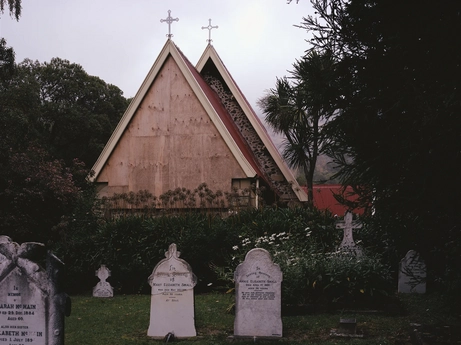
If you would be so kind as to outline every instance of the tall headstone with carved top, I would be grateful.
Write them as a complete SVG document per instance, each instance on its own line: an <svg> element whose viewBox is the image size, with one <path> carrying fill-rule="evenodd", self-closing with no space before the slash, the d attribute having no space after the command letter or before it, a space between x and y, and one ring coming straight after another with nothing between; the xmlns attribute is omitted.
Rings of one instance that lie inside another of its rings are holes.
<svg viewBox="0 0 461 345"><path fill-rule="evenodd" d="M156 338L164 338L167 334L171 333L177 338L184 338L196 336L194 309L194 293L193 289L196 284L196 278L189 264L184 260L179 258L180 252L177 251L176 244L170 244L168 251L164 254L166 258L162 260L157 264L148 280L151 287L151 300L150 323L148 330L148 336Z"/></svg>
<svg viewBox="0 0 461 345"><path fill-rule="evenodd" d="M260 248L256 248L249 251L246 255L244 262L237 267L234 274L236 299L234 327L234 337L245 337L278 338L282 337L281 302L281 284L283 276L279 266L273 262L271 256L267 250Z"/></svg>
<svg viewBox="0 0 461 345"><path fill-rule="evenodd" d="M58 277L63 264L57 257L50 253L46 253L45 247L42 243L28 242L19 245L6 236L0 236L0 344L64 345L64 314L70 315L70 301L65 293L61 291ZM39 262L46 261L46 269L42 268Z"/></svg>
<svg viewBox="0 0 461 345"><path fill-rule="evenodd" d="M105 281L110 277L111 273L110 271L105 265L101 265L101 266L95 273L95 274L100 280L97 284L93 289L93 297L113 297L113 289L109 282Z"/></svg>

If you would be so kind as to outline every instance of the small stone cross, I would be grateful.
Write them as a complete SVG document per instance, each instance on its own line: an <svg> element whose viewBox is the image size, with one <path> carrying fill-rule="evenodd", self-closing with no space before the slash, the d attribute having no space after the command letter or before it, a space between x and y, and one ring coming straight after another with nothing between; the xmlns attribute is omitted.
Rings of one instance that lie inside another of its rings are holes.
<svg viewBox="0 0 461 345"><path fill-rule="evenodd" d="M340 248L349 249L353 248L356 249L358 248L353 239L353 229L358 229L362 227L361 223L357 221L353 221L353 216L351 212L347 211L344 217L344 221L339 221L335 224L337 229L344 229L344 234L343 239L341 243Z"/></svg>
<svg viewBox="0 0 461 345"><path fill-rule="evenodd" d="M160 22L164 22L168 23L168 34L166 36L169 38L173 37L173 34L171 34L171 24L175 21L179 21L179 18L172 18L171 15L171 10L168 10L168 17L165 19L161 19Z"/></svg>
<svg viewBox="0 0 461 345"><path fill-rule="evenodd" d="M177 248L176 244L172 243L172 245L171 243L167 252L165 252L165 256L167 259L172 258L172 257L178 259L181 253L178 250L177 252Z"/></svg>
<svg viewBox="0 0 461 345"><path fill-rule="evenodd" d="M109 269L104 265L100 265L102 266L96 271L96 276L100 279L101 283L106 283L106 280L110 277L111 273Z"/></svg>
<svg viewBox="0 0 461 345"><path fill-rule="evenodd" d="M212 41L211 36L211 30L214 28L218 29L218 26L212 26L211 23L211 19L209 19L209 23L207 27L202 26L202 29L208 29L209 31L209 39L207 40L210 45Z"/></svg>

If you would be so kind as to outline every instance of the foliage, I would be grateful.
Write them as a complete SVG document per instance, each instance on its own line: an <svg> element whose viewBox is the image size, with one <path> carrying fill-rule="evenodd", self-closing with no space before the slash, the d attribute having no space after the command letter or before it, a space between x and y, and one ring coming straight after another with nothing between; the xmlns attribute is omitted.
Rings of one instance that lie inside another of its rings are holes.
<svg viewBox="0 0 461 345"><path fill-rule="evenodd" d="M334 228L333 219L322 213L301 211L284 210L277 215L265 218L271 221L281 221L274 227L266 227L263 223L256 221L239 235L240 241L233 246L233 256L226 268L215 268L223 279L233 280L232 274L239 263L243 261L247 251L255 247L264 248L270 252L275 262L280 265L284 278L282 286L282 298L284 302L296 304L311 303L323 304L333 302L370 304L381 300L393 290L391 285L392 277L390 269L377 254L370 254L357 258L346 253L337 252L335 247L340 243L339 232ZM290 224L284 227L280 225L284 221ZM289 216L289 220L281 218L281 215ZM267 230L262 232L260 228Z"/></svg>
<svg viewBox="0 0 461 345"><path fill-rule="evenodd" d="M339 175L343 184L362 188L358 189L363 204L373 204L376 211L372 226L376 232L385 231L395 244L393 250L401 256L409 249L417 249L425 259L434 278L444 280L446 286L450 285L446 279L460 282L460 276L452 273L461 271L460 261L451 259L461 254L457 199L461 192L461 184L442 185L441 181L457 181L457 170L452 168L461 164L460 138L461 84L460 78L461 42L452 40L446 33L461 31L461 2L455 2L412 2L357 0L312 0L316 15L305 17L301 26L314 36L311 42L313 50L332 54L336 62L336 73L340 97L336 98L337 115L331 125L332 146L330 151L341 168Z"/></svg>
<svg viewBox="0 0 461 345"><path fill-rule="evenodd" d="M145 189L137 192L121 193L116 193L108 197L102 197L102 206L107 216L112 217L119 217L134 214L149 216L157 215L158 213L169 214L173 214L188 211L209 211L214 212L218 211L225 212L229 210L236 211L250 207L252 198L259 196L265 191L263 187L258 188L253 184L250 188L240 189L235 187L230 191L224 191L218 190L215 192L209 188L206 183L201 183L198 187L193 190L182 188L177 188L166 192L157 197ZM260 205L264 199L260 199Z"/></svg>
<svg viewBox="0 0 461 345"><path fill-rule="evenodd" d="M280 265L284 274L283 291L283 303L322 303L334 301L360 301L368 303L389 291L390 271L378 256L369 256L356 260L334 254L342 236L334 227L334 219L329 214L310 209L292 209L270 208L242 210L224 217L218 213L205 213L190 211L173 214L159 214L155 216L127 215L123 217L102 220L99 208L82 200L82 207L67 224L66 240L56 245L57 254L69 265L69 288L75 292L89 291L94 284L94 270L104 263L113 271L111 281L118 293L148 293L147 278L160 260L171 243L176 243L182 256L192 267L198 279L197 292L233 288L233 273L248 251L255 247L265 248L272 254L274 261Z"/></svg>
<svg viewBox="0 0 461 345"><path fill-rule="evenodd" d="M220 280L213 267L229 267L228 262L235 252L232 248L239 240L238 234L253 234L259 236L276 231L292 232L294 236L301 236L306 224L315 229L313 237L320 243L335 243L333 231L321 231L327 226L316 223L331 224L332 220L325 214L305 212L301 209L281 209L265 208L261 210L245 210L225 216L217 213L204 213L192 211L175 214L159 214L155 217L139 216L135 215L103 220L99 207L94 207L82 199L82 206L72 219L68 219L66 240L56 245L55 249L59 257L69 266L69 288L76 288L80 291L88 291L93 284L94 270L102 264L107 265L112 271L113 276L112 281L118 292L148 292L147 278L157 263L164 258L164 254L171 243L176 243L182 256L192 267L199 280L197 288L200 292L209 289L208 284L213 288L219 288L226 283Z"/></svg>
<svg viewBox="0 0 461 345"><path fill-rule="evenodd" d="M120 89L86 73L80 65L54 57L50 62L40 63L36 61L26 60L18 65L19 73L16 87L12 87L12 92L20 92L26 86L33 89L33 94L28 96L38 100L39 105L35 110L33 121L43 140L50 148L55 155L69 162L75 158L79 158L88 166L92 166L96 160L114 129L128 104Z"/></svg>
<svg viewBox="0 0 461 345"><path fill-rule="evenodd" d="M74 209L85 195L91 192L91 188L86 181L89 171L87 167L93 163L110 135L127 104L119 89L87 74L81 66L56 58L49 63L40 63L27 60L20 64L15 63L13 48L9 47L4 39L0 39L0 128L2 132L0 139L0 200L2 206L0 213L0 233L7 234L16 241L38 241L50 244L59 240L65 233L65 228Z"/></svg>
<svg viewBox="0 0 461 345"><path fill-rule="evenodd" d="M16 241L35 241L47 243L57 239L55 226L60 222L62 215L70 211L80 192L80 188L76 184L74 175L81 174L82 165L75 161L73 167L66 167L62 161L51 159L44 149L34 146L29 146L26 152L17 152L10 155L9 160L10 170L2 174L4 179L1 184L0 199L3 206L0 211L0 228L7 229L7 233Z"/></svg>
<svg viewBox="0 0 461 345"><path fill-rule="evenodd" d="M18 20L21 15L22 6L21 5L22 0L0 0L0 13L3 14L5 10L5 5L7 5L11 16Z"/></svg>
<svg viewBox="0 0 461 345"><path fill-rule="evenodd" d="M301 169L305 176L308 190L308 199L312 206L313 200L313 179L318 156L325 150L328 142L324 134L327 123L334 113L334 109L330 105L334 90L334 60L328 52L320 54L313 51L293 64L294 70L290 72L291 77L277 78L276 86L257 102L264 113L266 122L278 133L283 134L285 138L283 156L291 167Z"/></svg>
<svg viewBox="0 0 461 345"><path fill-rule="evenodd" d="M70 267L69 278L69 288L76 288L78 292L87 291L93 285L92 278L95 270L102 264L107 265L112 271L112 280L117 292L130 293L148 292L147 278L157 263L164 258L164 254L171 243L176 243L182 256L192 267L199 280L197 290L206 289L207 284L214 282L215 276L210 267L211 262L215 262L220 265L224 264L224 258L230 254L226 251L236 239L234 233L219 216L201 213L188 212L177 216L165 215L149 218L138 216L129 216L99 223L94 226L76 227L75 231L71 232L65 244L57 246L56 251ZM78 279L80 283L76 286L73 279Z"/></svg>

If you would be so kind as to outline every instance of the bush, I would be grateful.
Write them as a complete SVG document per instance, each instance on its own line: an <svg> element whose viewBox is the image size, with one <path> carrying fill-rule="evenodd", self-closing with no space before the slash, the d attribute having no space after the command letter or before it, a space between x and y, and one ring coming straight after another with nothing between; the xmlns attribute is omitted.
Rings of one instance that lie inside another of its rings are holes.
<svg viewBox="0 0 461 345"><path fill-rule="evenodd" d="M382 263L380 255L366 255L357 258L345 253L336 252L336 246L341 242L341 232L334 228L334 218L325 213L313 210L295 209L266 209L255 214L251 223L248 218L242 225L239 241L232 246L233 254L228 263L228 267L215 268L223 279L233 280L233 272L237 265L243 261L246 254L250 249L257 247L264 248L270 252L275 263L279 264L284 276L282 287L282 300L288 304L321 303L341 302L346 303L362 303L369 304L382 299L392 291L392 287L390 283L392 279L390 268ZM233 282L229 281L228 286L233 286Z"/></svg>
<svg viewBox="0 0 461 345"><path fill-rule="evenodd" d="M183 259L189 263L198 279L196 292L233 288L233 274L237 265L242 262L247 252L254 247L266 248L271 254L274 261L280 265L284 276L282 287L282 300L288 304L336 302L367 302L389 291L390 272L378 256L366 256L356 259L335 253L336 247L341 242L342 232L334 228L335 219L326 213L308 209L292 209L266 208L258 210L246 210L224 217L218 214L209 214L194 212L146 218L134 215L105 222L93 212L89 211L90 205L84 204L69 225L72 230L67 232L66 240L61 242L57 253L68 266L68 292L89 292L98 281L94 272L103 263L113 272L109 280L118 293L149 293L150 289L147 280L156 264L161 260L171 243L176 243Z"/></svg>

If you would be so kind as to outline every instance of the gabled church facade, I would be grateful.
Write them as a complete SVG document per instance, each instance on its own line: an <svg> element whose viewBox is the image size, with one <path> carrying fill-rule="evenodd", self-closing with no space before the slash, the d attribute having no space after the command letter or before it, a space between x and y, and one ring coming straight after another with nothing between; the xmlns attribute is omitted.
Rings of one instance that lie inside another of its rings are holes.
<svg viewBox="0 0 461 345"><path fill-rule="evenodd" d="M213 46L209 43L195 68L171 40L169 38L94 166L92 180L97 184L100 197L110 197L116 194L145 191L157 196L175 190L193 190L203 183L211 190L224 192L234 190L253 189L251 205L256 207L261 203L292 203L299 204L307 200L305 192L301 189L272 142L268 134L216 52ZM255 189L265 192L255 193Z"/></svg>

